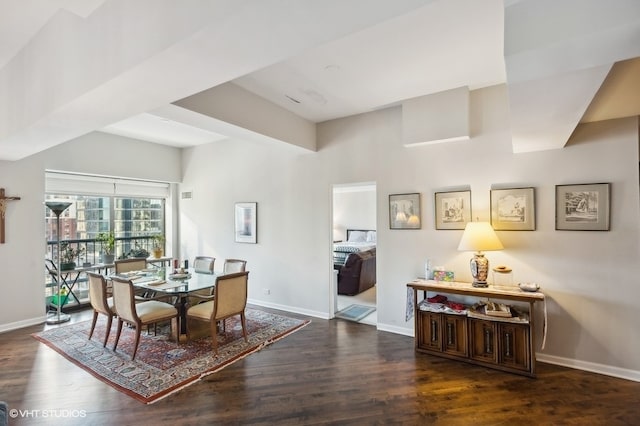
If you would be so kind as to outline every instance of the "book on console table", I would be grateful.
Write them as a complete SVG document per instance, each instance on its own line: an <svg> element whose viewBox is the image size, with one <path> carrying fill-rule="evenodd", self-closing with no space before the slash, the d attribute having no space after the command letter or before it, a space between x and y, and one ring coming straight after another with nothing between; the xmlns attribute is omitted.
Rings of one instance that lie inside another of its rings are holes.
<svg viewBox="0 0 640 426"><path fill-rule="evenodd" d="M505 317L509 318L513 316L511 311L510 306L502 303L497 303L488 301L484 307L485 313L486 315L500 317Z"/></svg>
<svg viewBox="0 0 640 426"><path fill-rule="evenodd" d="M488 315L486 312L484 302L482 304L477 304L471 307L467 311L467 316L473 318L513 323L521 323L525 324L529 323L529 315L526 313L517 311L510 306L511 316Z"/></svg>

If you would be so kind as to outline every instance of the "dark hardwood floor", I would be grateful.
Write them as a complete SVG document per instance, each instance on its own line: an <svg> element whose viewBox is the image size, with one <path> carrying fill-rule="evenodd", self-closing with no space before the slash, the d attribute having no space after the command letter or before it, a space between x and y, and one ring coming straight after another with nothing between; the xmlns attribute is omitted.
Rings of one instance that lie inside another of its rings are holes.
<svg viewBox="0 0 640 426"><path fill-rule="evenodd" d="M640 424L640 383L546 364L538 363L538 379L532 379L414 352L413 339L405 336L376 331L375 327L339 320L327 321L313 318L310 325L278 342L190 386L151 405L145 405L115 390L74 365L29 335L46 327L41 325L0 334L0 400L6 401L11 409L31 411L32 417L11 419L9 424L120 425L164 425L237 424L292 425L331 424L348 425L387 424L506 425L537 424L600 425ZM83 418L50 418L60 413L86 413ZM73 313L72 321L90 319L90 311ZM52 410L47 418L33 414L36 410Z"/></svg>

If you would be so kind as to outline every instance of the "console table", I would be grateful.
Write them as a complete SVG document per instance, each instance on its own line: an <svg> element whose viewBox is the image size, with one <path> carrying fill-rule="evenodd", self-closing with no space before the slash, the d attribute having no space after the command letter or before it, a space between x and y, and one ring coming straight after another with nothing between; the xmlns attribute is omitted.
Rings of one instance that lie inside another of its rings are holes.
<svg viewBox="0 0 640 426"><path fill-rule="evenodd" d="M413 290L413 304L415 308L415 345L416 351L453 359L535 378L535 351L534 302L544 301L544 294L540 292L526 292L515 286L491 286L484 288L473 287L470 283L434 281L430 280L416 279L406 285ZM494 299L518 302L528 307L527 317L506 318L483 315L436 312L420 310L418 292L422 292L426 300L429 292L460 295L482 299Z"/></svg>

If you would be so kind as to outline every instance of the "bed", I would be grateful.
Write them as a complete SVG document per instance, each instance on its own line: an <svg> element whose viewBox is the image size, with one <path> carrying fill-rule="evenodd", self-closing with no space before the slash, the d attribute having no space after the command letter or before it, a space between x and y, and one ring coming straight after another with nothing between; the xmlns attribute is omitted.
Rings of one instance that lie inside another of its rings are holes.
<svg viewBox="0 0 640 426"><path fill-rule="evenodd" d="M349 254L355 252L366 251L376 247L376 230L357 230L347 229L347 237L346 241L335 242L333 247L334 259L334 267L337 269L342 266L343 266Z"/></svg>

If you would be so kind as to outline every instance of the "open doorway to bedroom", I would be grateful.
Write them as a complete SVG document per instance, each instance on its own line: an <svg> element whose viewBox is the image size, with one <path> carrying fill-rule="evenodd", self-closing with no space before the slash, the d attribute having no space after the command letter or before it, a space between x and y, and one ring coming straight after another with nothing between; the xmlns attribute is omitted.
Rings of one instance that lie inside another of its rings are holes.
<svg viewBox="0 0 640 426"><path fill-rule="evenodd" d="M336 317L377 326L376 263L377 225L376 210L376 182L360 182L362 183L338 184L333 186L333 219L332 224L333 246L334 292Z"/></svg>

